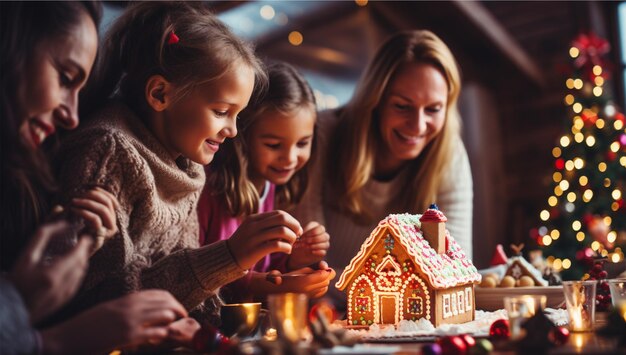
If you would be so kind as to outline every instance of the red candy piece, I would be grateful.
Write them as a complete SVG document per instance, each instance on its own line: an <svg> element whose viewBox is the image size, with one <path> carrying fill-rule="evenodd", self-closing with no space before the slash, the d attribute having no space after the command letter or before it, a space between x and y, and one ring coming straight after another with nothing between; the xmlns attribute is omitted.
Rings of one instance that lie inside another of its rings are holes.
<svg viewBox="0 0 626 355"><path fill-rule="evenodd" d="M468 349L467 345L460 336L446 336L438 340L438 344L441 346L442 354L451 355L463 355L467 353Z"/></svg>
<svg viewBox="0 0 626 355"><path fill-rule="evenodd" d="M504 319L498 319L491 324L489 332L490 337L497 339L508 339L510 336L510 329L508 320Z"/></svg>
<svg viewBox="0 0 626 355"><path fill-rule="evenodd" d="M567 343L570 333L568 329L564 327L555 327L550 331L549 338L555 345L562 345L566 343Z"/></svg>

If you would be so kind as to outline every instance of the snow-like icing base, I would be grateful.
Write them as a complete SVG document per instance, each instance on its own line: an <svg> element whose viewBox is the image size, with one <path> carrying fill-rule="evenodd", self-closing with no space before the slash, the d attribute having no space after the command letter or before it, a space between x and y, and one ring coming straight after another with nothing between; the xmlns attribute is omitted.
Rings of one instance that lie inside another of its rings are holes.
<svg viewBox="0 0 626 355"><path fill-rule="evenodd" d="M383 325L373 324L367 329L357 330L353 328L348 331L366 340L371 339L408 338L413 338L465 334L472 334L473 336L484 337L489 336L489 329L492 323L499 319L508 319L507 312L502 309L492 312L476 310L474 321L461 324L444 324L437 328L432 325L431 322L423 318L416 321L401 320L397 326L391 325ZM555 324L560 326L568 324L568 316L566 310L562 309L555 309L547 308L545 312L549 319Z"/></svg>

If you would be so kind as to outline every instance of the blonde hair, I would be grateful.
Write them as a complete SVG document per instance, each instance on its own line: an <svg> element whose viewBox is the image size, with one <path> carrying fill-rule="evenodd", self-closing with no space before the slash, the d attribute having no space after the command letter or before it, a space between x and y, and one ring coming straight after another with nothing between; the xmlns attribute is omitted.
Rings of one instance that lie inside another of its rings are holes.
<svg viewBox="0 0 626 355"><path fill-rule="evenodd" d="M277 112L287 115L302 109L310 110L316 114L315 97L312 90L303 76L292 66L283 62L277 62L268 66L267 73L269 80L269 86L266 94L260 101L252 102L240 115L240 120L238 126L239 132L238 136L225 142L210 166L210 172L207 182L215 194L220 195L231 215L238 217L249 215L257 212L259 208L259 194L249 178L249 150L248 143L253 128L267 112ZM285 184L276 187L276 205L285 208L299 202L308 185L308 170L309 162ZM311 149L312 155L308 162L313 161L315 149L315 135Z"/></svg>
<svg viewBox="0 0 626 355"><path fill-rule="evenodd" d="M334 203L339 210L350 215L358 222L371 222L371 215L361 198L361 190L372 177L376 153L380 146L376 115L376 111L395 72L405 63L424 63L432 65L440 71L447 81L448 93L445 122L441 132L424 149L418 157L410 163L408 179L405 186L396 198L402 199L401 205L406 212L417 213L424 210L433 202L445 171L452 158L456 142L460 134L460 119L457 108L457 100L460 92L461 80L457 64L449 48L432 32L425 30L402 31L388 39L379 49L358 83L353 97L339 114L340 122L331 141L333 145L328 153L339 156L327 170L327 178L337 199Z"/></svg>

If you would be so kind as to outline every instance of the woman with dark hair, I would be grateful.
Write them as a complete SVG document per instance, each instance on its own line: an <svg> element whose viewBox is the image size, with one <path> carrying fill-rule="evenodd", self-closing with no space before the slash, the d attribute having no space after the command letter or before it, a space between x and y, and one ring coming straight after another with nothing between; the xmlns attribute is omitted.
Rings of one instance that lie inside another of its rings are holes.
<svg viewBox="0 0 626 355"><path fill-rule="evenodd" d="M1 263L4 271L11 269L6 278L0 275L0 343L3 354L57 353L61 354L107 352L117 347L133 346L149 342L158 343L168 335L168 325L177 318L187 316L186 310L168 293L163 291L147 291L99 305L62 324L39 330L34 328L65 303L77 290L85 274L88 257L93 250L94 237L107 237L116 232L115 209L118 203L111 194L98 187L89 190L66 207L67 213L56 217L57 222L47 222L52 197L56 190L45 152L53 142L49 138L58 128L73 129L78 125L77 103L79 90L84 86L95 59L97 47L97 26L100 17L99 4L92 2L2 2L0 6L2 85L1 173L2 181ZM60 216L69 217L70 212L75 220L83 220L87 228L73 232L80 235L76 244L54 259L46 257L52 238L71 232L73 227Z"/></svg>

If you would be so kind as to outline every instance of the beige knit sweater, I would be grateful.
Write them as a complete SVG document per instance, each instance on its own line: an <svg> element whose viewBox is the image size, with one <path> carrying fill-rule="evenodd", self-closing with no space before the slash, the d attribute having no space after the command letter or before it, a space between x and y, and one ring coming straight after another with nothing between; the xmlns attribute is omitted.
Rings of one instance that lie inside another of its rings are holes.
<svg viewBox="0 0 626 355"><path fill-rule="evenodd" d="M113 103L64 139L60 154L61 160L58 180L63 184L61 191L67 192L69 198L92 185L101 185L117 197L121 206L116 211L119 233L94 254L82 289L74 302L78 310L138 289L156 288L168 290L188 309L194 309L220 287L244 275L245 271L239 268L224 241L198 248L199 227L197 219L196 206L205 178L203 167L184 158L173 159L142 122L130 109L120 103Z"/></svg>

